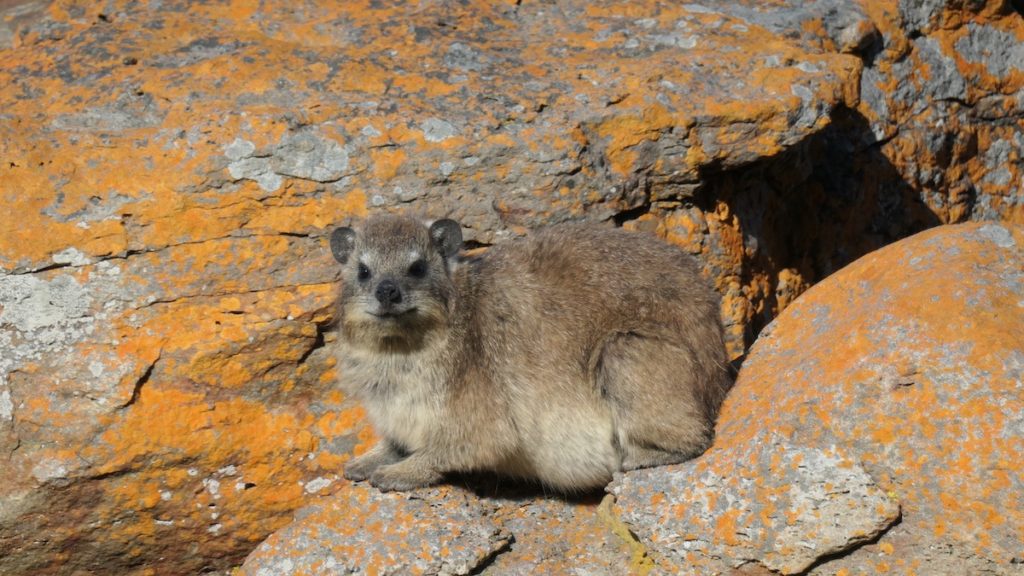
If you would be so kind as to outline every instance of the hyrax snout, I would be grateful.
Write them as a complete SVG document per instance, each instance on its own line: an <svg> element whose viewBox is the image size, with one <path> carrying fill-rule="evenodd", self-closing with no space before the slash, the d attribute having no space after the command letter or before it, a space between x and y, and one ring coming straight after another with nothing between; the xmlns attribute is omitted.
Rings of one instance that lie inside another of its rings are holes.
<svg viewBox="0 0 1024 576"><path fill-rule="evenodd" d="M475 257L460 257L461 227L451 219L426 224L402 216L375 216L364 221L359 229L337 228L331 238L332 253L343 266L338 357L342 388L362 401L381 440L371 451L347 463L346 478L369 481L383 490L403 490L435 483L447 472L486 470L539 481L560 491L577 491L605 485L616 471L674 463L697 456L711 444L716 413L730 385L717 297L702 278L692 257L650 235L584 224L568 224L541 230L527 238L498 245Z"/></svg>

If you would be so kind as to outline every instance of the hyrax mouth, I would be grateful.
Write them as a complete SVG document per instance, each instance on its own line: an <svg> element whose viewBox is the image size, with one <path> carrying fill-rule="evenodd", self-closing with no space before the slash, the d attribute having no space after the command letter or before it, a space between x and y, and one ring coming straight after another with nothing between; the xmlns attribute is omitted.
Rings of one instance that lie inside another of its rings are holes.
<svg viewBox="0 0 1024 576"><path fill-rule="evenodd" d="M406 317L410 317L416 313L417 309L415 307L402 310L384 310L369 312L370 315L382 320L397 320Z"/></svg>

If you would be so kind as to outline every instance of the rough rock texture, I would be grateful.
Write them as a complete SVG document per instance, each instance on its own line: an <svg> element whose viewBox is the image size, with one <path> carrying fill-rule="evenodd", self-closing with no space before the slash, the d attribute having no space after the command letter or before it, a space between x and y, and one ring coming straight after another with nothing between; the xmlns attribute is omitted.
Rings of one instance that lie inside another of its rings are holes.
<svg viewBox="0 0 1024 576"><path fill-rule="evenodd" d="M734 568L756 561L768 569L784 574L802 574L820 558L841 552L877 537L899 518L899 504L884 492L861 467L841 453L794 445L765 433L741 445L717 449L703 461L681 467L633 472L611 488L618 497L623 520L662 557L681 566L713 560Z"/></svg>
<svg viewBox="0 0 1024 576"><path fill-rule="evenodd" d="M1024 557L1024 324L1024 227L992 224L969 224L936 228L870 254L812 288L781 314L756 342L721 413L715 447L699 459L678 466L627 474L613 485L619 512L650 550L670 562L722 570L752 562L782 573L842 574L846 573L1021 574ZM833 554L869 540L873 543L836 558ZM897 501L903 515L891 532L882 532L898 518Z"/></svg>
<svg viewBox="0 0 1024 576"><path fill-rule="evenodd" d="M303 505L339 489L341 463L371 441L359 408L332 390L331 305L336 269L323 244L329 226L372 210L401 210L460 218L472 245L486 245L548 222L586 218L653 230L697 255L721 292L734 356L782 308L811 284L868 250L935 223L972 218L1020 220L1021 77L1016 49L1024 33L1012 3L812 2L662 4L652 1L535 3L354 1L0 1L0 235L0 573L193 573L230 567Z"/></svg>
<svg viewBox="0 0 1024 576"><path fill-rule="evenodd" d="M298 513L295 522L263 542L249 558L241 572L258 576L278 576L288 574L402 574L419 573L442 574L468 574L483 561L509 546L509 535L503 532L490 516L494 510L478 498L470 497L454 488L441 488L409 494L385 494L364 484L350 487Z"/></svg>
<svg viewBox="0 0 1024 576"><path fill-rule="evenodd" d="M732 168L781 153L829 124L832 109L855 104L861 62L853 56L810 51L746 21L693 5L671 7L643 1L630 4L575 2L529 5L439 3L411 11L402 3L352 2L333 8L288 2L180 5L164 2L159 10L135 3L53 5L47 17L15 30L15 47L0 74L4 89L5 176L14 188L47 190L25 210L24 233L6 237L0 261L8 270L29 271L54 264L51 256L71 246L92 258L243 234L319 234L324 225L355 209L403 209L454 216L467 225L471 242L488 243L541 224L576 218L622 220L652 207L699 219L688 247L702 255L726 296L735 354L740 352L759 294L745 289L747 269L742 230L723 204L688 212L707 171ZM46 238L31 237L32 230L53 229ZM47 164L58 153L74 160Z"/></svg>
<svg viewBox="0 0 1024 576"><path fill-rule="evenodd" d="M718 171L713 165L704 170L702 184L679 207L653 201L640 223L703 255L726 298L728 317L745 318L746 343L804 289L860 256L896 240L938 224L978 220L1024 221L1024 57L1024 9L1019 2L996 0L969 2L902 0L788 0L761 2L704 2L709 13L722 13L784 36L812 52L849 54L862 61L856 98L833 111L831 124L799 145L739 170Z"/></svg>
<svg viewBox="0 0 1024 576"><path fill-rule="evenodd" d="M4 19L11 47L0 54L0 230L0 455L0 572L37 574L100 570L190 573L232 565L309 500L337 489L341 462L367 437L359 409L331 390L328 329L336 270L322 241L329 226L372 209L408 209L462 218L471 241L484 244L538 224L570 218L623 219L652 200L680 204L707 166L736 167L791 147L828 124L830 110L855 98L859 62L850 56L811 53L774 33L698 8L583 3L544 5L434 3L411 10L405 3L181 2L144 3L111 1L18 5ZM708 243L709 258L735 258L735 250ZM732 314L739 345L747 319ZM737 283L729 298L745 301Z"/></svg>
<svg viewBox="0 0 1024 576"><path fill-rule="evenodd" d="M417 490L405 494L383 493L364 484L348 485L329 499L297 512L295 522L271 536L247 558L239 573L248 576L303 574L361 574L390 573L519 575L576 573L597 576L649 572L653 566L623 524L610 513L610 499L600 505L595 501L570 502L498 483L483 493L456 486Z"/></svg>

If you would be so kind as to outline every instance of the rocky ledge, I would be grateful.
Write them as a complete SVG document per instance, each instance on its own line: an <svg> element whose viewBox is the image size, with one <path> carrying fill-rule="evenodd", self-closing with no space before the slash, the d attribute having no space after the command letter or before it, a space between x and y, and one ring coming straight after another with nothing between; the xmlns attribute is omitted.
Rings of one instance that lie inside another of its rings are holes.
<svg viewBox="0 0 1024 576"><path fill-rule="evenodd" d="M757 333L807 287L870 250L927 227L966 219L1021 222L1023 72L1017 57L1024 28L1014 3L808 2L662 4L655 2L387 2L94 2L0 1L0 289L0 572L7 574L124 573L191 574L233 567L299 509L316 502L324 515L379 509L407 518L402 499L362 493L339 478L344 460L373 441L360 408L333 389L332 303L337 273L324 242L331 226L373 211L406 211L461 219L471 247L484 246L551 222L585 218L654 232L698 256L721 293L733 356L740 356ZM620 520L640 521L624 507L641 488L626 477L618 487L620 512L592 503L494 500L471 505L493 510L462 533L440 530L438 538L460 542L459 555L407 560L426 571L457 571L480 561L508 571L603 550L647 568L678 557L639 527L635 541ZM800 477L827 496L823 479L836 474L879 509L858 516L858 542L911 529L906 520L892 527L895 504L907 515L913 504L873 468L876 460L775 434L754 445L722 444L757 470L797 450L816 466ZM751 557L775 570L792 570L820 560L769 560L774 519L758 516L762 532L707 544L709 557ZM806 540L838 556L851 545L843 532ZM1009 486L1019 485L1019 474L997 463L985 469ZM463 506L469 497L450 487L435 497ZM807 502L835 513L854 501L826 502L816 496ZM1003 568L1013 546L999 544L1007 554L981 555ZM579 532L557 532L561 517L571 517ZM679 515L673 521L699 527L706 517ZM792 533L819 529L810 519ZM953 523L943 534L974 528ZM693 484L695 498L712 484Z"/></svg>
<svg viewBox="0 0 1024 576"><path fill-rule="evenodd" d="M812 288L779 316L756 343L721 414L715 445L700 458L678 465L620 474L603 504L518 495L497 489L479 496L458 486L386 495L364 484L343 486L332 498L299 513L294 523L275 534L250 555L240 572L254 575L402 572L442 574L521 574L525 573L646 574L1020 574L1024 555L1024 333L1024 228L990 223L940 227L870 254Z"/></svg>

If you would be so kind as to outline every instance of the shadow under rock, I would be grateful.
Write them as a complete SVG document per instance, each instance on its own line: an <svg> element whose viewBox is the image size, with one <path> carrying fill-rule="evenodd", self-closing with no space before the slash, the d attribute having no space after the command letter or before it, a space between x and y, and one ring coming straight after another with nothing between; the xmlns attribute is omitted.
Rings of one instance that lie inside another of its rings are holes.
<svg viewBox="0 0 1024 576"><path fill-rule="evenodd" d="M767 278L771 290L752 303L756 311L744 336L746 348L793 296L785 292L779 273L784 270L795 271L808 287L864 255L893 242L943 223L882 151L883 142L877 140L867 119L855 110L841 108L833 112L832 124L789 150L741 168L704 174L705 185L697 201L707 213L716 202L725 203L736 217L744 237L744 254L740 282L745 286L754 286L758 277Z"/></svg>

